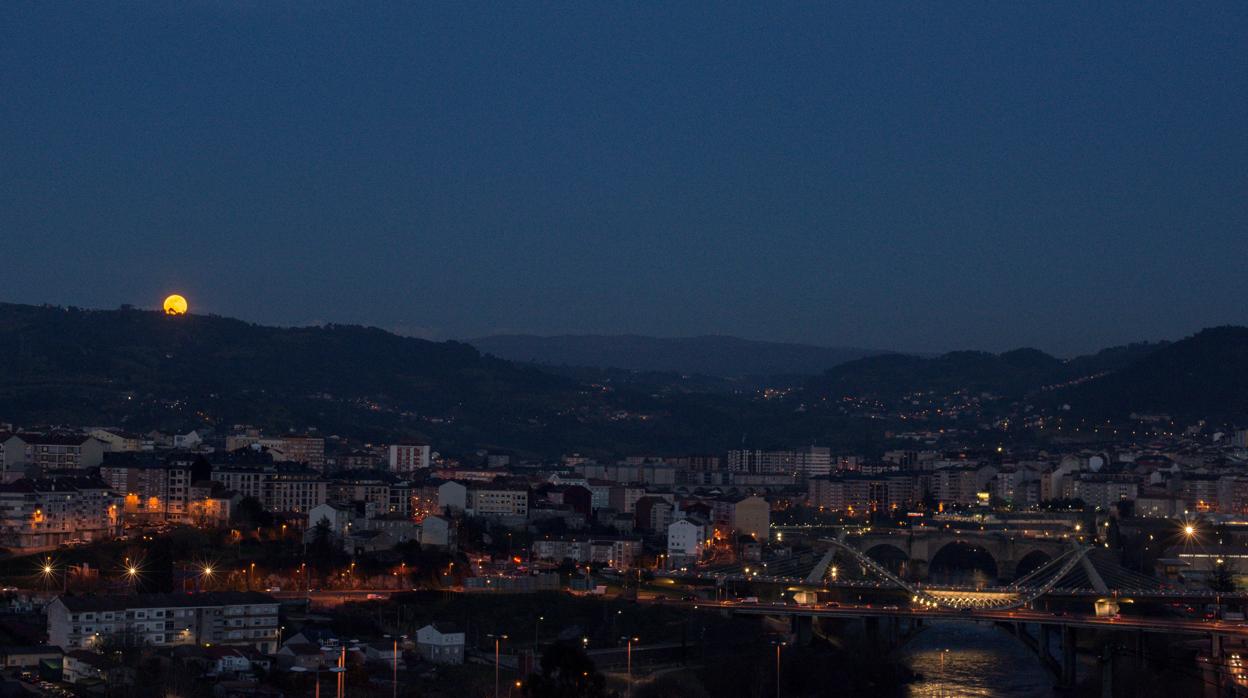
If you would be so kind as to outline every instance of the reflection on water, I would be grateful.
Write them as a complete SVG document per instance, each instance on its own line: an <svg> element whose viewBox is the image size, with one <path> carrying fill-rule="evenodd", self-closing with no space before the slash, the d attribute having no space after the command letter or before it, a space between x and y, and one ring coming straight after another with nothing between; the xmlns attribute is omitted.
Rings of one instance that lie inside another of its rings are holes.
<svg viewBox="0 0 1248 698"><path fill-rule="evenodd" d="M946 698L977 697L1000 698L1035 698L1059 695L1053 689L1053 679L1040 665L1036 657L1015 639L988 625L936 622L919 634L905 648L905 663L923 678L908 686L911 698Z"/></svg>
<svg viewBox="0 0 1248 698"><path fill-rule="evenodd" d="M930 572L926 583L939 586L972 586L976 587L995 586L998 582L994 575L980 569L933 568Z"/></svg>

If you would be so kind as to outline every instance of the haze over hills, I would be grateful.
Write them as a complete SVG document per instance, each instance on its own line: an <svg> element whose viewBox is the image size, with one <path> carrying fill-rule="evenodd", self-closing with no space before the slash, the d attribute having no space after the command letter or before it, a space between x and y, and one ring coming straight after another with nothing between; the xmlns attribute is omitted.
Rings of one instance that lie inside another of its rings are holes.
<svg viewBox="0 0 1248 698"><path fill-rule="evenodd" d="M506 334L465 340L482 351L505 359L550 366L609 368L651 372L666 372L736 378L749 376L812 375L848 361L885 353L879 350L848 347L826 347L802 344L759 341L719 335L672 338L631 335L574 335L542 336L523 334Z"/></svg>
<svg viewBox="0 0 1248 698"><path fill-rule="evenodd" d="M933 357L921 357L896 354L865 358L841 364L808 381L806 388L817 394L830 397L847 395L880 400L898 400L914 393L947 394L960 391L973 395L986 393L1001 397L1017 399L1045 388L1056 389L1075 381L1095 380L1099 376L1128 367L1166 345L1162 343L1138 343L1103 350L1095 354L1063 360L1034 349L1018 349L998 354L973 351L956 351Z"/></svg>
<svg viewBox="0 0 1248 698"><path fill-rule="evenodd" d="M307 428L364 439L425 438L452 454L497 447L549 458L571 450L594 454L717 452L744 444L758 449L809 444L879 446L887 431L913 429L915 423L874 404L910 406L918 394L974 396L986 421L1027 404L1037 409L1104 418L1125 418L1134 413L1166 413L1182 419L1211 418L1248 424L1248 327L1212 328L1175 343L1135 344L1065 361L1028 348L999 354L956 352L936 357L885 355L859 358L780 390L725 389L723 380L695 380L659 372L634 374L638 380L621 380L610 371L548 371L486 355L464 343L426 341L361 326L274 328L217 316L173 316L131 309L100 311L0 303L0 420L21 424L114 425L134 430L220 428L247 423L278 431Z"/></svg>

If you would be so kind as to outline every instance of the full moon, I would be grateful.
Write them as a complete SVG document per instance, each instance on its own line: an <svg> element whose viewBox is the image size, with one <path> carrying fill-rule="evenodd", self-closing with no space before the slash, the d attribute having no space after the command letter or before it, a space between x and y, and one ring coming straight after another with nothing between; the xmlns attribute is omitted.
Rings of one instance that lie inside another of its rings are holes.
<svg viewBox="0 0 1248 698"><path fill-rule="evenodd" d="M188 309L188 304L186 299L182 295L174 294L169 296L164 300L163 307L165 314L170 315L181 315L186 313Z"/></svg>

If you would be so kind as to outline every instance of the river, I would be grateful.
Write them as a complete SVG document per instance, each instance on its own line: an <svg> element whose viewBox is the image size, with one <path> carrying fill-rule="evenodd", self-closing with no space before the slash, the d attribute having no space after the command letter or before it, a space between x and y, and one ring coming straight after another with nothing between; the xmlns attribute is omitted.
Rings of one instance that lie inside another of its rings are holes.
<svg viewBox="0 0 1248 698"><path fill-rule="evenodd" d="M932 624L907 644L904 656L907 665L923 677L909 686L909 695L913 698L1040 698L1059 695L1053 688L1053 678L1026 647L1005 633L988 625L949 622Z"/></svg>

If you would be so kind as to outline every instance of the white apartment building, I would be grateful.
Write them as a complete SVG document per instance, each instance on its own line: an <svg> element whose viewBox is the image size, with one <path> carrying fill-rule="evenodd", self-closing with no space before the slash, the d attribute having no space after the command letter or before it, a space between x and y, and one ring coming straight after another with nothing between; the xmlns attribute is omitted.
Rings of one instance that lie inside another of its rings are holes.
<svg viewBox="0 0 1248 698"><path fill-rule="evenodd" d="M1138 484L1134 481L1089 477L1074 480L1072 493L1074 498L1081 499L1088 506L1108 510L1120 501L1129 500L1135 500L1138 494Z"/></svg>
<svg viewBox="0 0 1248 698"><path fill-rule="evenodd" d="M255 592L215 592L194 594L153 594L118 596L58 596L46 608L49 642L65 649L92 648L109 637L127 637L153 647L167 647L181 645L249 645L264 653L276 652L279 632L277 600L270 596Z"/></svg>
<svg viewBox="0 0 1248 698"><path fill-rule="evenodd" d="M727 471L756 474L779 474L806 477L830 474L834 461L830 448L811 446L803 449L774 451L750 450L734 450L728 452Z"/></svg>
<svg viewBox="0 0 1248 698"><path fill-rule="evenodd" d="M465 634L459 627L443 623L428 624L418 630L416 639L417 649L420 655L427 660L436 664L460 664L464 663Z"/></svg>
<svg viewBox="0 0 1248 698"><path fill-rule="evenodd" d="M429 468L431 463L431 447L427 444L412 442L405 442L397 444L392 444L387 448L389 469L393 472L405 473Z"/></svg>
<svg viewBox="0 0 1248 698"><path fill-rule="evenodd" d="M482 484L469 487L466 508L469 515L494 518L513 519L528 519L529 494L528 487L521 485L495 484Z"/></svg>
<svg viewBox="0 0 1248 698"><path fill-rule="evenodd" d="M240 434L234 434L226 437L226 451L234 451L250 447L258 450L262 449L268 452L275 462L300 463L319 471L324 469L325 462L324 447L324 437L302 434L289 434L282 436L264 436L258 430L252 429Z"/></svg>
<svg viewBox="0 0 1248 698"><path fill-rule="evenodd" d="M298 513L307 512L328 500L328 483L317 472L297 466L246 466L218 465L213 467L211 479L237 492L243 497L253 497L259 500L268 511Z"/></svg>
<svg viewBox="0 0 1248 698"><path fill-rule="evenodd" d="M18 434L2 433L0 437L0 473L4 482L11 482L25 476L28 466L40 471L55 470L86 470L100 465L105 451L105 443L88 435L73 433L61 433L43 434L24 433Z"/></svg>
<svg viewBox="0 0 1248 698"><path fill-rule="evenodd" d="M708 536L706 527L696 522L684 519L672 522L667 529L667 554L672 564L679 562L685 563L700 559Z"/></svg>

